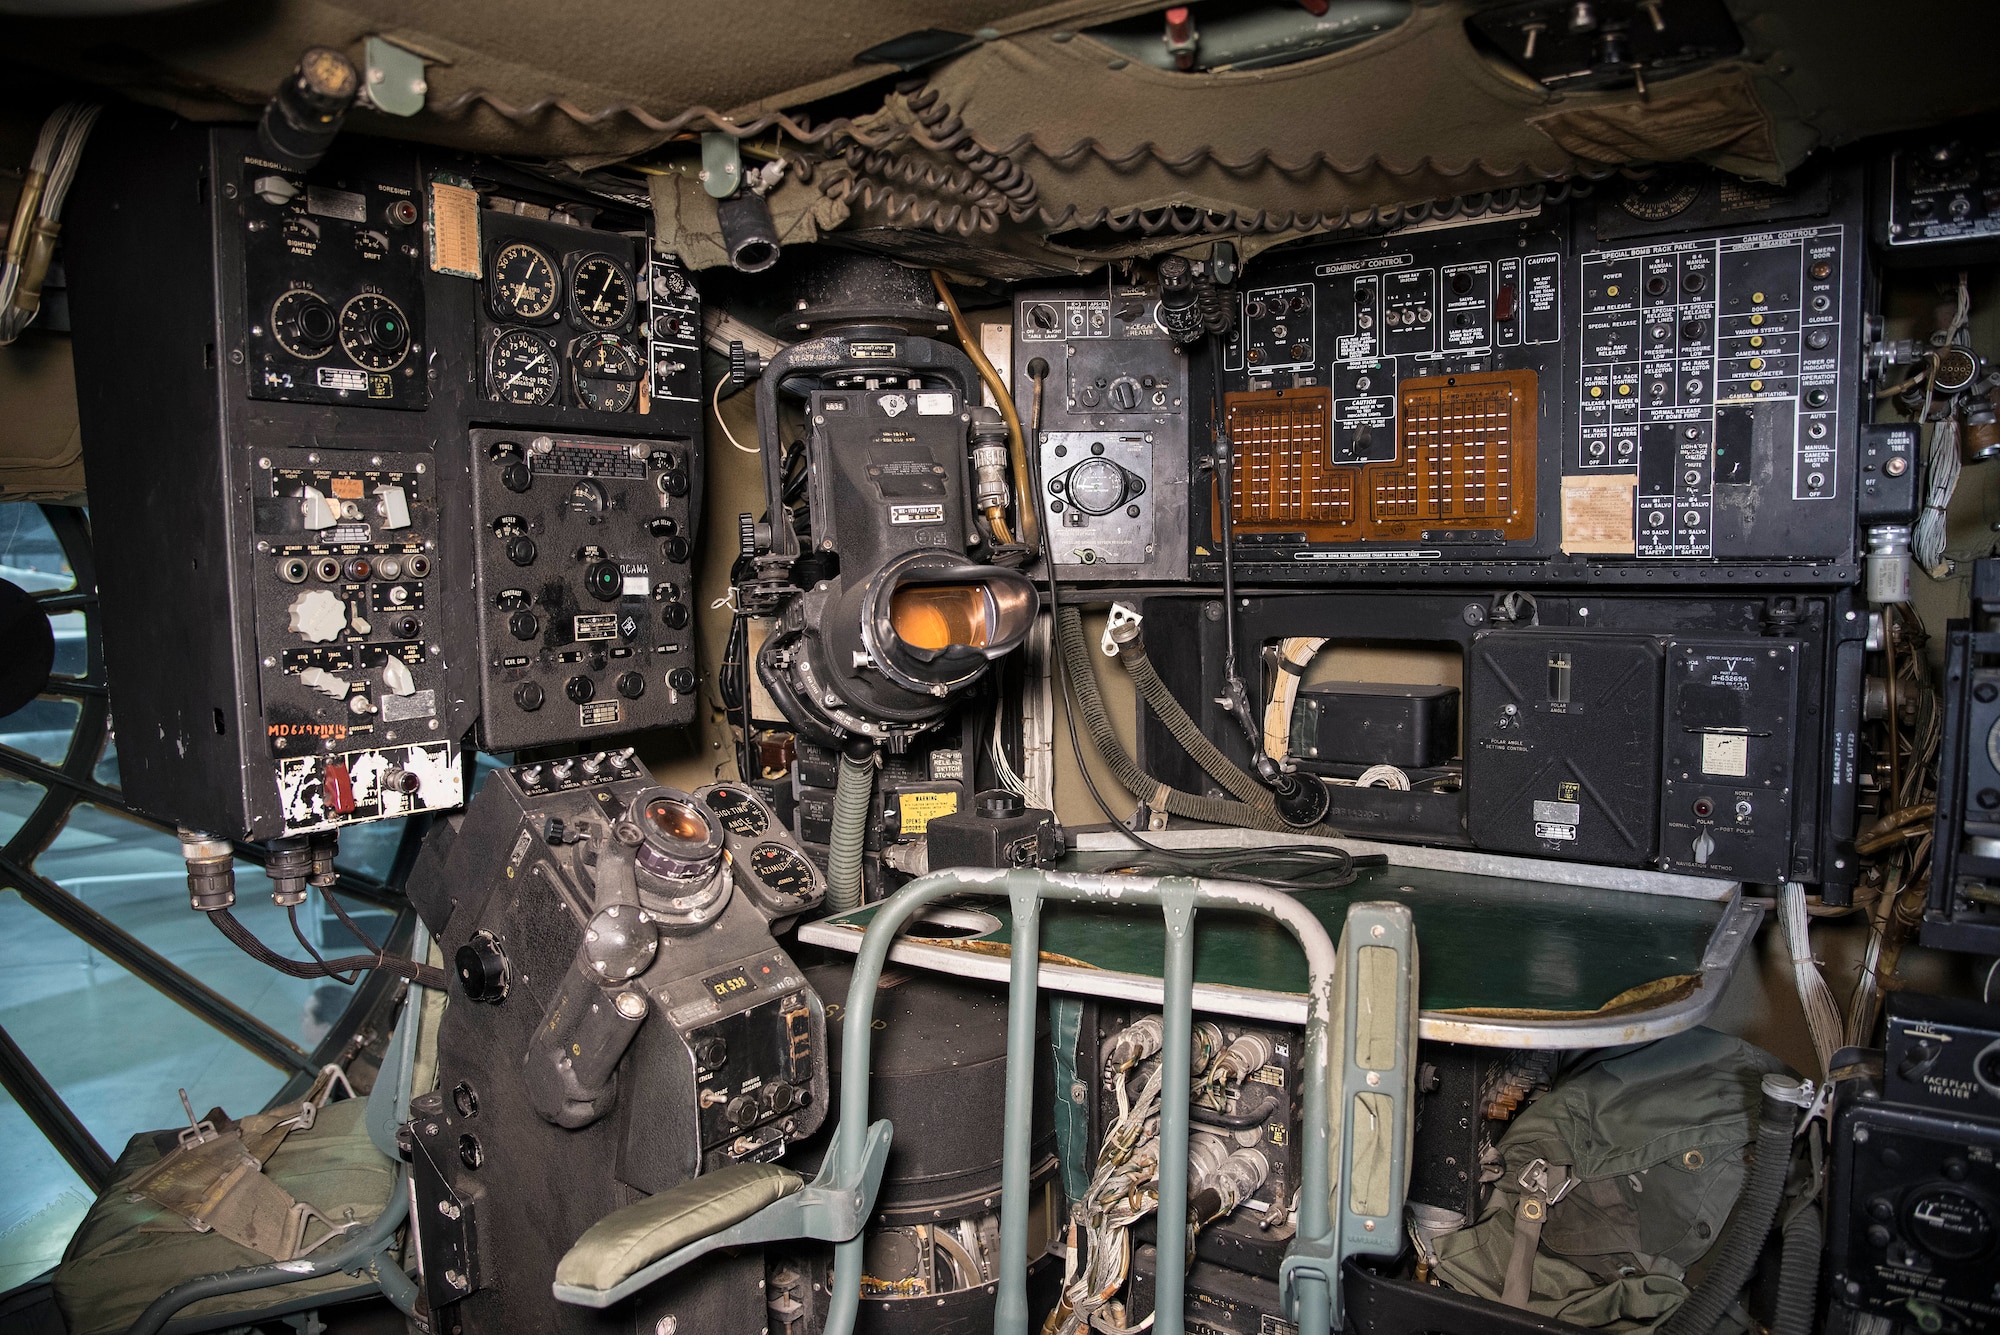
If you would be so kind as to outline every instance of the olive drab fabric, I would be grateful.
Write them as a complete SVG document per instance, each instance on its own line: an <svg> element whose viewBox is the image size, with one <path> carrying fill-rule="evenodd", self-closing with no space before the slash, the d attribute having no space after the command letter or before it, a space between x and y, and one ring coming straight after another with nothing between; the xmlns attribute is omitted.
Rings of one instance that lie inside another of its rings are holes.
<svg viewBox="0 0 2000 1335"><path fill-rule="evenodd" d="M1526 1308L1573 1324L1613 1330L1643 1329L1677 1308L1689 1292L1689 1275L1720 1236L1748 1174L1748 1151L1756 1134L1762 1075L1785 1068L1775 1057L1737 1038L1698 1028L1654 1043L1594 1054L1518 1115L1498 1143L1504 1167L1479 1220L1437 1241L1435 1275L1451 1288L1500 1302L1507 1291L1510 1260L1526 1287ZM1540 1230L1533 1254L1515 1255L1515 1224L1524 1217Z"/></svg>

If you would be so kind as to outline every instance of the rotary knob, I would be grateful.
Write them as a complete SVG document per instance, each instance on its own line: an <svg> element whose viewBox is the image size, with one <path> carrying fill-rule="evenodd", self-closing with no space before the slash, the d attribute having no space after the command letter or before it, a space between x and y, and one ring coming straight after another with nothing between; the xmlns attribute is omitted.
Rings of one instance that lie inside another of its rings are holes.
<svg viewBox="0 0 2000 1335"><path fill-rule="evenodd" d="M531 488L533 480L532 468L524 461L517 458L506 463L501 469L500 478L503 486L512 493L525 493Z"/></svg>
<svg viewBox="0 0 2000 1335"><path fill-rule="evenodd" d="M628 671L617 677L616 688L619 694L628 699L638 699L645 693L645 677L638 671Z"/></svg>
<svg viewBox="0 0 2000 1335"><path fill-rule="evenodd" d="M1129 412L1138 409L1141 401L1141 388L1137 381L1129 377L1120 377L1112 382L1108 390L1109 405L1119 411Z"/></svg>
<svg viewBox="0 0 2000 1335"><path fill-rule="evenodd" d="M469 999L476 1002L496 1003L503 999L507 990L507 960L497 941L489 932L480 931L455 952L454 965L462 990Z"/></svg>
<svg viewBox="0 0 2000 1335"><path fill-rule="evenodd" d="M595 696L595 685L588 676L577 675L569 678L565 685L565 694L573 702L580 705L590 702Z"/></svg>
<svg viewBox="0 0 2000 1335"><path fill-rule="evenodd" d="M537 556L537 548L532 538L522 535L509 540L506 547L506 553L510 561L517 566L524 567L533 564Z"/></svg>
<svg viewBox="0 0 2000 1335"><path fill-rule="evenodd" d="M525 610L517 610L509 617L508 626L510 633L515 639L522 641L532 641L541 632L538 619L532 612Z"/></svg>
<svg viewBox="0 0 2000 1335"><path fill-rule="evenodd" d="M514 700L518 707L525 712L533 712L541 708L547 697L542 686L534 681L522 682L514 691Z"/></svg>
<svg viewBox="0 0 2000 1335"><path fill-rule="evenodd" d="M621 596L623 588L623 573L616 562L605 560L591 563L585 571L585 586L590 595L600 601L615 601Z"/></svg>

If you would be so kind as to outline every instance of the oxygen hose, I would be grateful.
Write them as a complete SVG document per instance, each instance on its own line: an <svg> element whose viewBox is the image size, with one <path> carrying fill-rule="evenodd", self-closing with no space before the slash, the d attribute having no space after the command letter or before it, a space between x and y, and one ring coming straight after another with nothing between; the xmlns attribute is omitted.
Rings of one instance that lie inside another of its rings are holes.
<svg viewBox="0 0 2000 1335"><path fill-rule="evenodd" d="M1177 816L1210 824L1231 825L1283 833L1289 829L1270 808L1185 793L1158 781L1141 769L1114 732L1098 688L1079 611L1066 605L1060 609L1056 626L1058 645L1075 697L1075 703L1099 755L1116 779L1132 796Z"/></svg>
<svg viewBox="0 0 2000 1335"><path fill-rule="evenodd" d="M871 802L875 767L872 743L858 738L842 750L838 770L830 842L825 903L830 914L844 913L860 907L863 901L861 864Z"/></svg>
<svg viewBox="0 0 2000 1335"><path fill-rule="evenodd" d="M1819 1203L1809 1199L1785 1222L1777 1302L1770 1335L1811 1335L1817 1306L1823 1227Z"/></svg>
<svg viewBox="0 0 2000 1335"><path fill-rule="evenodd" d="M1776 1215L1790 1167L1792 1141L1800 1103L1809 1100L1809 1084L1775 1073L1763 1076L1759 1129L1748 1179L1722 1237L1715 1248L1706 1275L1661 1328L1662 1335L1709 1335L1727 1308L1735 1301L1752 1273Z"/></svg>
<svg viewBox="0 0 2000 1335"><path fill-rule="evenodd" d="M1115 629L1112 636L1119 644L1119 659L1140 695L1182 747L1208 775L1245 803L1275 813L1272 796L1268 789L1236 765L1205 736L1163 682L1147 656L1136 626L1128 622L1124 628L1125 638Z"/></svg>

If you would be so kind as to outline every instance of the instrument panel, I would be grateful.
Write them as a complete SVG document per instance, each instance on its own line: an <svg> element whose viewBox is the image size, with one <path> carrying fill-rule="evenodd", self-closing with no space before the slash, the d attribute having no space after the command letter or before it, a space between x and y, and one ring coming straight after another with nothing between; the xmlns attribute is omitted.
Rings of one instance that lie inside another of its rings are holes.
<svg viewBox="0 0 2000 1335"><path fill-rule="evenodd" d="M1222 421L1232 446L1228 497L1241 577L1272 581L1493 579L1648 582L1757 580L1775 566L1800 583L1844 583L1856 578L1856 447L1864 260L1859 172L1845 171L1786 192L1757 193L1704 232L1674 228L1675 209L1624 210L1615 200L1585 201L1335 246L1298 246L1264 256L1241 296L1240 322L1221 352ZM1197 422L1191 454L1191 576L1218 578L1222 483Z"/></svg>
<svg viewBox="0 0 2000 1335"><path fill-rule="evenodd" d="M482 395L490 401L518 408L564 408L606 415L650 412L649 359L641 341L648 336L647 297L653 285L635 277L647 261L631 237L534 220L510 219L488 240L481 316Z"/></svg>

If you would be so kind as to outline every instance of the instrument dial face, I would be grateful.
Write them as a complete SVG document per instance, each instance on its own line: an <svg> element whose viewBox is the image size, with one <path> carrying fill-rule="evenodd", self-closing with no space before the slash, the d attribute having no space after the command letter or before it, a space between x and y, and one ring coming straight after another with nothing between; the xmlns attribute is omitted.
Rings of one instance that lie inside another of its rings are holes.
<svg viewBox="0 0 2000 1335"><path fill-rule="evenodd" d="M387 297L376 293L363 293L351 299L342 309L339 320L339 342L355 364L365 369L378 372L392 370L403 361L410 348L410 332L403 311Z"/></svg>
<svg viewBox="0 0 2000 1335"><path fill-rule="evenodd" d="M760 803L743 789L727 786L718 786L705 795L704 801L729 833L749 837L760 835L767 829L767 819Z"/></svg>
<svg viewBox="0 0 2000 1335"><path fill-rule="evenodd" d="M809 896L815 888L812 868L800 854L780 844L766 843L757 846L749 856L749 869L758 881L773 891L797 897Z"/></svg>
<svg viewBox="0 0 2000 1335"><path fill-rule="evenodd" d="M515 318L526 320L543 320L553 313L560 295L558 271L554 261L538 247L522 242L512 242L502 247L495 256L492 277L494 301L498 309Z"/></svg>
<svg viewBox="0 0 2000 1335"><path fill-rule="evenodd" d="M505 330L495 341L489 355L489 384L491 397L518 405L543 406L555 402L560 380L558 360L552 341L531 330Z"/></svg>
<svg viewBox="0 0 2000 1335"><path fill-rule="evenodd" d="M622 412L630 408L643 372L639 353L625 338L611 334L590 335L579 342L572 356L573 379L576 396L581 406L599 411Z"/></svg>
<svg viewBox="0 0 2000 1335"><path fill-rule="evenodd" d="M1123 469L1108 460L1094 458L1083 461L1070 471L1067 487L1072 503L1084 513L1095 516L1106 514L1117 507L1125 498L1126 484Z"/></svg>
<svg viewBox="0 0 2000 1335"><path fill-rule="evenodd" d="M572 308L578 321L588 327L601 330L614 329L624 324L632 309L632 283L625 270L609 256L593 255L584 259L577 267L573 281Z"/></svg>

